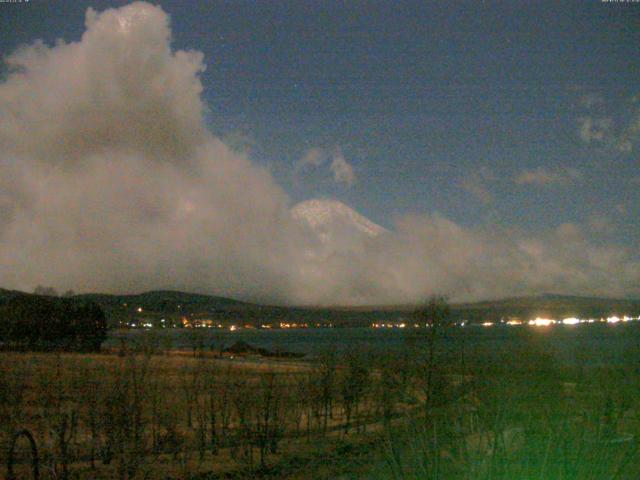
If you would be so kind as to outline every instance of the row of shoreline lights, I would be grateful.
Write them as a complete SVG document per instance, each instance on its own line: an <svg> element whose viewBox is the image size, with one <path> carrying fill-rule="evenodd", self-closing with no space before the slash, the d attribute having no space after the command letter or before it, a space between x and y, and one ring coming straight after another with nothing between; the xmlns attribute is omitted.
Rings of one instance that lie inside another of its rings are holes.
<svg viewBox="0 0 640 480"><path fill-rule="evenodd" d="M623 317L613 316L597 319L581 319L574 317L568 317L561 320L557 320L549 318L544 318L538 317L527 322L528 325L539 327L544 327L558 324L567 325L573 325L589 323L604 323L615 324L621 322L637 321L640 320L640 316L636 317L632 317L625 315ZM517 320L510 320L505 323L510 326L523 325L524 322ZM489 327L493 326L494 322L484 322L481 326Z"/></svg>
<svg viewBox="0 0 640 480"><path fill-rule="evenodd" d="M495 325L502 325L513 326L528 325L538 327L545 327L553 325L571 325L599 323L605 323L614 324L622 322L639 321L640 317L632 317L625 315L623 317L613 316L597 319L581 319L574 317L569 317L559 320L538 317L527 322L519 320L513 320L497 322L492 322L488 321L480 324L471 324L471 326L476 326L491 327ZM372 323L371 328L404 328L410 325L404 323ZM456 326L464 327L469 324L465 320L456 324ZM413 328L420 328L419 324L413 324Z"/></svg>

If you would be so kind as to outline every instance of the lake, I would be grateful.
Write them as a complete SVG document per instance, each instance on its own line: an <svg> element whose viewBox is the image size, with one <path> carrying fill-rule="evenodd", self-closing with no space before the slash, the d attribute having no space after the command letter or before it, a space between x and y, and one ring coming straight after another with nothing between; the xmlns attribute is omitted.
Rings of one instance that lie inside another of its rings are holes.
<svg viewBox="0 0 640 480"><path fill-rule="evenodd" d="M491 327L470 326L452 328L445 333L440 344L444 350L454 355L485 356L515 355L533 348L551 355L556 361L569 366L584 362L590 365L606 365L619 364L635 352L640 358L640 322L630 322L617 324L584 324L571 326L557 325L546 327L495 325ZM267 349L303 353L310 359L327 350L343 351L347 349L359 349L368 350L375 354L382 354L386 351L400 351L407 347L407 337L421 332L411 329L333 328L304 329L239 329L235 331L212 329L123 330L111 332L104 346L117 347L124 339L128 344L151 340L164 349L190 350L197 340L207 351L229 346L239 340Z"/></svg>

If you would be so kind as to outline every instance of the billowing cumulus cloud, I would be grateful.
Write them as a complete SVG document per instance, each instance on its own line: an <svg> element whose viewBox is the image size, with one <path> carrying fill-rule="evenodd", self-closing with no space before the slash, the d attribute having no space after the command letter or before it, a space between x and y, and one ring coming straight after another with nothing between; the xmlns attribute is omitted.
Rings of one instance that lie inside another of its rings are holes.
<svg viewBox="0 0 640 480"><path fill-rule="evenodd" d="M23 288L41 282L83 290L130 291L164 286L284 300L292 277L284 270L294 250L287 243L297 235L288 231L288 198L268 174L209 134L204 127L200 75L205 69L200 52L171 51L168 16L159 8L140 2L121 9L87 13L86 30L79 42L48 47L40 43L21 48L7 59L10 73L0 88L0 135L3 209L0 227L0 284Z"/></svg>
<svg viewBox="0 0 640 480"><path fill-rule="evenodd" d="M204 126L201 76L206 70L201 52L172 50L169 18L161 9L143 2L117 9L87 13L85 33L79 41L48 46L38 42L19 49L6 59L8 69L0 88L0 287L30 289L39 284L53 285L59 290L129 292L166 287L270 302L324 304L412 302L434 293L447 293L457 300L546 291L581 293L638 294L640 282L637 253L619 247L592 246L576 225L529 238L524 232L464 227L438 215L402 217L392 232L350 240L347 246L327 253L313 230L290 215L291 200L268 172L251 162L243 153L213 136ZM336 155L330 157L335 180L349 185L355 178L344 157L336 162Z"/></svg>

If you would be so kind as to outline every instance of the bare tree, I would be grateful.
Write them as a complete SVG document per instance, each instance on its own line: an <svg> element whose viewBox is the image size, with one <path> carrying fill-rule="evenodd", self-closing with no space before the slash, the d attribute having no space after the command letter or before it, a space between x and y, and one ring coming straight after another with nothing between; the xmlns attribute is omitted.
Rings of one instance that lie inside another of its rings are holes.
<svg viewBox="0 0 640 480"><path fill-rule="evenodd" d="M352 417L358 418L359 409L367 386L369 382L369 369L364 355L360 352L350 351L345 356L346 370L345 370L340 383L340 392L345 419L344 430L345 434L349 433Z"/></svg>
<svg viewBox="0 0 640 480"><path fill-rule="evenodd" d="M388 426L394 414L397 403L402 398L405 386L403 383L403 378L404 374L403 370L404 366L394 357L389 356L379 365L376 373L375 392L374 397L379 414L382 416L385 426Z"/></svg>
<svg viewBox="0 0 640 480"><path fill-rule="evenodd" d="M40 376L39 393L42 409L42 416L46 421L48 433L47 438L51 439L51 448L50 452L51 468L57 477L65 480L69 479L69 465L71 461L70 446L77 432L78 422L78 403L72 400L71 391L74 385L73 378L69 378L69 375L79 374L79 366L71 365L70 373L66 374L68 368L63 368L61 355L55 354L55 368L51 371L42 372Z"/></svg>
<svg viewBox="0 0 640 480"><path fill-rule="evenodd" d="M4 430L9 438L22 422L24 418L25 410L24 400L27 389L27 384L26 380L30 373L30 369L26 362L21 360L17 360L12 364L12 368L4 368L0 369L0 429Z"/></svg>
<svg viewBox="0 0 640 480"><path fill-rule="evenodd" d="M322 407L322 415L323 419L322 430L323 434L326 434L329 420L332 416L336 385L336 373L337 363L336 352L333 350L327 350L321 354L319 362L315 372L319 395Z"/></svg>
<svg viewBox="0 0 640 480"><path fill-rule="evenodd" d="M437 361L437 353L438 345L445 328L450 324L450 308L445 297L432 297L423 305L416 310L414 314L420 328L415 330L414 338L415 344L415 351L418 369L417 374L422 384L425 397L424 404L427 415L434 403L438 387L441 383L441 379Z"/></svg>
<svg viewBox="0 0 640 480"><path fill-rule="evenodd" d="M284 417L282 408L284 392L275 373L270 372L261 375L257 393L257 400L255 412L255 440L259 451L260 459L260 466L264 468L266 464L266 456L269 451L273 453L277 453L277 446L283 430Z"/></svg>
<svg viewBox="0 0 640 480"><path fill-rule="evenodd" d="M103 459L107 464L114 458L117 462L117 475L121 480L132 478L136 473L144 457L145 449L144 433L146 421L148 381L150 357L145 357L129 354L109 373L112 379L105 393L102 417L104 430L106 438L105 448L103 452Z"/></svg>
<svg viewBox="0 0 640 480"><path fill-rule="evenodd" d="M252 420L254 416L255 400L255 395L253 391L253 387L246 378L237 378L233 384L233 388L231 391L231 402L234 408L236 424L234 430L234 437L232 440L232 448L231 453L234 458L240 454L241 459L253 466L253 439L254 433Z"/></svg>

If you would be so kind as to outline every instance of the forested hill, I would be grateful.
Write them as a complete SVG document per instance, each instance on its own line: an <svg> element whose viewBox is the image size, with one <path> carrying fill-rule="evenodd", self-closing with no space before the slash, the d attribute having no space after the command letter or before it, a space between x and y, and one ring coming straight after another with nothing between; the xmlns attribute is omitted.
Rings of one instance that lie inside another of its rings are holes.
<svg viewBox="0 0 640 480"><path fill-rule="evenodd" d="M9 290L0 288L0 306L1 306L11 299L18 296L25 296L32 295L27 293L19 291L13 290Z"/></svg>
<svg viewBox="0 0 640 480"><path fill-rule="evenodd" d="M191 313L223 309L230 309L245 308L252 305L232 298L189 293L167 290L159 290L139 294L125 295L93 294L87 294L75 295L74 298L93 301L104 307L116 308L125 306L139 308L148 311L163 312L168 314L175 313Z"/></svg>

